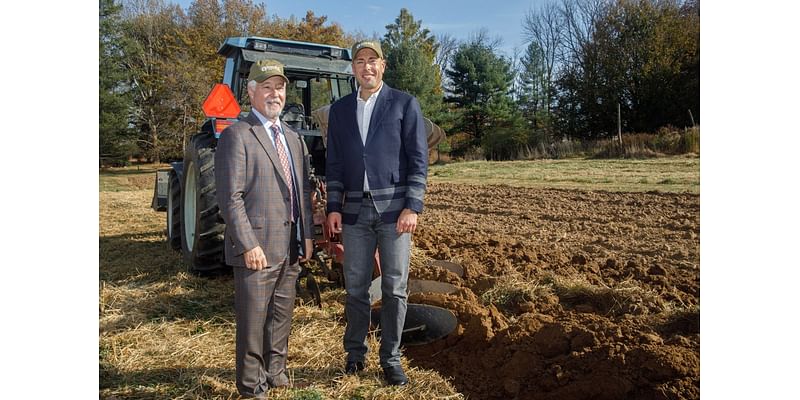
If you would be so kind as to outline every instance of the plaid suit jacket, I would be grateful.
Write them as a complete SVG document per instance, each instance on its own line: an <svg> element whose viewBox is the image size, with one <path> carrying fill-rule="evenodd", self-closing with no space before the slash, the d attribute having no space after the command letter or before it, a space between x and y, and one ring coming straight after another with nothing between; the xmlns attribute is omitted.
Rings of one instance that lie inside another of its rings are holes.
<svg viewBox="0 0 800 400"><path fill-rule="evenodd" d="M252 113L224 130L220 137L215 155L216 194L221 214L226 224L225 233L225 258L227 265L245 267L243 253L260 245L264 252L269 266L279 265L288 257L291 231L290 213L291 207L287 183L277 152L266 131L256 115ZM300 214L297 224L301 232L301 248L304 238L313 239L311 202L310 161L307 148L299 135L285 124L280 123L292 157L297 197Z"/></svg>

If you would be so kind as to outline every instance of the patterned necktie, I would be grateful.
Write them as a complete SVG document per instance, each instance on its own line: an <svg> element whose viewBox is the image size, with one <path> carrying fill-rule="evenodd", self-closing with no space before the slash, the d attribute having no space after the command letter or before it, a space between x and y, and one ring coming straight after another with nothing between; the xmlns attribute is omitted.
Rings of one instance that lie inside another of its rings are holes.
<svg viewBox="0 0 800 400"><path fill-rule="evenodd" d="M287 154L282 142L280 135L280 131L276 124L272 124L271 128L273 135L275 145L280 161L285 176L288 184L291 208L291 221L295 222L295 214L293 184L293 179Z"/></svg>

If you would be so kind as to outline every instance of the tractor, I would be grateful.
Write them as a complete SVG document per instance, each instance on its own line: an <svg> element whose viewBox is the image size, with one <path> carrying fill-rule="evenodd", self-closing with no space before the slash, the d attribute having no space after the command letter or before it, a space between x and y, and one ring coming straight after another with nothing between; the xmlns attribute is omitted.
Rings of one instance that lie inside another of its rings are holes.
<svg viewBox="0 0 800 400"><path fill-rule="evenodd" d="M246 104L247 75L253 62L263 59L274 59L284 64L284 72L289 81L281 120L301 134L309 150L313 172L312 181L315 189L313 195L315 235L315 258L323 276L330 281L343 286L342 264L345 250L338 238L329 234L325 226L325 156L327 113L331 103L355 90L349 49L320 44L256 37L230 37L223 42L217 53L226 59L222 82L215 85L202 106L207 118L199 131L187 142L183 160L171 163L169 168L157 172L152 208L157 211L166 211L166 238L172 249L181 251L189 272L200 275L216 274L228 269L223 256L225 224L221 217L215 194L214 158L217 142L224 129L243 117L241 105ZM427 342L447 334L455 328L455 318L449 311L426 305L409 305L407 321L411 322L409 341L418 343ZM316 302L320 302L319 288L307 265L302 267L301 278L305 278L306 290ZM444 136L442 129L426 119L429 147L434 147ZM379 298L379 287L371 290L371 297ZM380 263L376 255L376 276L380 274Z"/></svg>

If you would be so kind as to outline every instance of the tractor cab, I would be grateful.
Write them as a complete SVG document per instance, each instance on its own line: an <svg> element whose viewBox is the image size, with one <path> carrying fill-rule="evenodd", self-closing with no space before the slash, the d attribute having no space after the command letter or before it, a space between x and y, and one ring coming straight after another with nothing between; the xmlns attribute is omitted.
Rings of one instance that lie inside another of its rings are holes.
<svg viewBox="0 0 800 400"><path fill-rule="evenodd" d="M274 59L284 64L284 72L289 81L286 92L286 103L280 119L302 135L312 156L312 166L317 176L325 176L325 148L321 129L328 123L313 115L313 111L323 108L354 91L354 83L349 50L340 47L309 43L256 37L233 37L226 40L217 52L226 58L225 70L222 83L229 86L244 115L249 112L250 107L247 97L247 77L252 63L264 59Z"/></svg>

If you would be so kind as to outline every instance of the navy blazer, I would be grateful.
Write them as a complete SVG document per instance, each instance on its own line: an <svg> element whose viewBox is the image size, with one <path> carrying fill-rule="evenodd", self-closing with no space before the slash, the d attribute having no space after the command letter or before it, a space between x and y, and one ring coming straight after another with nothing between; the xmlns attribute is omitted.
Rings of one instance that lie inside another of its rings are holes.
<svg viewBox="0 0 800 400"><path fill-rule="evenodd" d="M374 106L365 145L362 141L357 121L357 91L340 99L331 106L329 117L326 166L327 196L327 212L341 212L343 224L355 224L362 201L365 170L376 209L385 223L395 223L403 209L407 208L421 214L423 208L423 199L426 188L428 157L427 136L419 103L414 96L392 88L384 83Z"/></svg>

